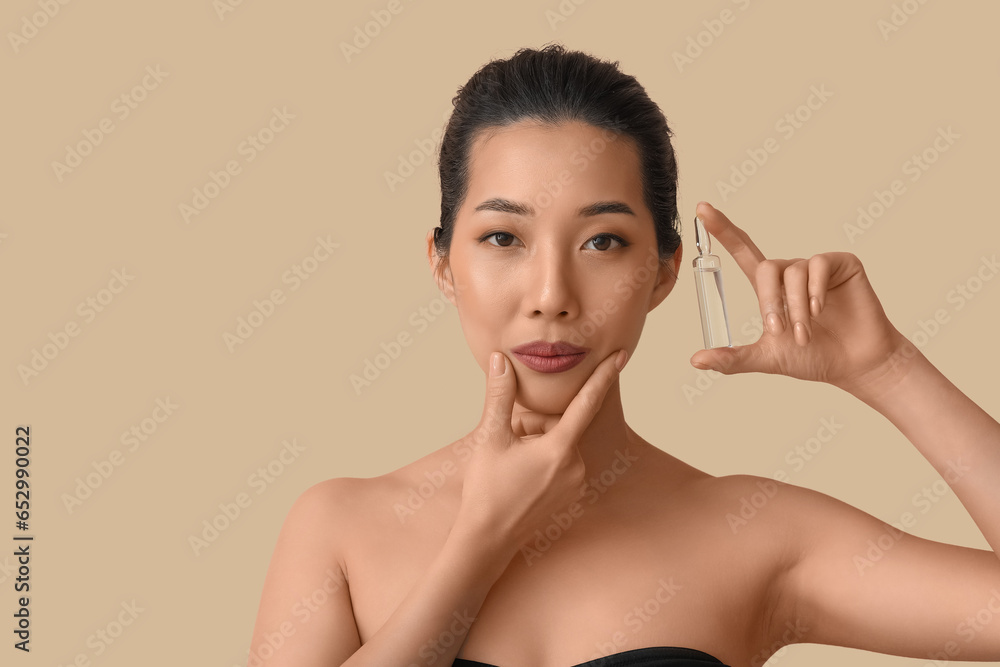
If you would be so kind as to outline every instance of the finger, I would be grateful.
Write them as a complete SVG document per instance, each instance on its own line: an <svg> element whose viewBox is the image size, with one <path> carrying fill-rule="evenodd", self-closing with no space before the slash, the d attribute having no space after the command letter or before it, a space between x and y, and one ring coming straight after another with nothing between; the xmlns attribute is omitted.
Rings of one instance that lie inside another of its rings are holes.
<svg viewBox="0 0 1000 667"><path fill-rule="evenodd" d="M513 432L511 426L511 420L516 390L516 381L511 363L502 352L493 352L490 357L488 371L485 403L482 418L480 422L481 430L486 434L507 433L509 442L513 442Z"/></svg>
<svg viewBox="0 0 1000 667"><path fill-rule="evenodd" d="M730 375L751 372L774 373L772 356L758 340L755 344L740 346L713 348L700 350L693 355L690 360L691 365L702 370L714 370L726 375Z"/></svg>
<svg viewBox="0 0 1000 667"><path fill-rule="evenodd" d="M763 321L769 332L774 335L779 335L789 329L786 317L786 305L782 277L786 267L790 264L789 260L764 260L757 265L756 274L756 291Z"/></svg>
<svg viewBox="0 0 1000 667"><path fill-rule="evenodd" d="M833 256L825 253L812 256L809 261L809 284L810 311L813 317L817 317L823 309L826 294L831 278Z"/></svg>
<svg viewBox="0 0 1000 667"><path fill-rule="evenodd" d="M584 385L570 403L558 422L548 433L558 434L561 441L569 446L575 446L601 406L609 388L619 376L619 372L614 363L620 351L616 350L597 366Z"/></svg>
<svg viewBox="0 0 1000 667"><path fill-rule="evenodd" d="M784 271L783 278L789 321L791 325L795 340L799 345L804 346L811 340L812 330L808 296L808 262L800 257L790 261Z"/></svg>
<svg viewBox="0 0 1000 667"><path fill-rule="evenodd" d="M512 430L516 436L523 439L527 436L536 435L540 435L546 433L556 425L560 419L562 415L557 415L537 413L525 410L513 416L512 421Z"/></svg>
<svg viewBox="0 0 1000 667"><path fill-rule="evenodd" d="M756 292L755 276L758 264L765 259L764 255L754 243L746 232L732 223L723 213L706 202L700 202L696 209L697 213L709 234L718 240L733 258L750 281Z"/></svg>

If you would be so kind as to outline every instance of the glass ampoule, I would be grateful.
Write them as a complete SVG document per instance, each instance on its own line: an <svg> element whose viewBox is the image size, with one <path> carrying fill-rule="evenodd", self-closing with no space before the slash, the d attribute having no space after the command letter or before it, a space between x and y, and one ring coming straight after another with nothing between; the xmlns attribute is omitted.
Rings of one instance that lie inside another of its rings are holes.
<svg viewBox="0 0 1000 667"><path fill-rule="evenodd" d="M695 286L697 291L705 349L720 347L732 347L721 270L721 262L718 256L710 254L711 246L710 236L705 229L701 220L696 216L694 221L696 244L699 254L693 261Z"/></svg>

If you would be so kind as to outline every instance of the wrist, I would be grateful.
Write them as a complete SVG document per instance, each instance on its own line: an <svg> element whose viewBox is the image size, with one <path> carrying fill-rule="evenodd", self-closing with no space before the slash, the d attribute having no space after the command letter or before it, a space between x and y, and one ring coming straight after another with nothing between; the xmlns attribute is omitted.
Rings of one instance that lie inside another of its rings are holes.
<svg viewBox="0 0 1000 667"><path fill-rule="evenodd" d="M910 376L915 370L930 363L928 359L922 354L915 344L896 330L893 342L882 362L863 373L836 385L871 406L878 404Z"/></svg>
<svg viewBox="0 0 1000 667"><path fill-rule="evenodd" d="M508 531L499 526L491 524L485 520L469 515L461 510L448 536L448 542L454 544L459 550L472 556L476 559L484 559L488 565L498 568L497 577L504 570L517 551L517 546Z"/></svg>

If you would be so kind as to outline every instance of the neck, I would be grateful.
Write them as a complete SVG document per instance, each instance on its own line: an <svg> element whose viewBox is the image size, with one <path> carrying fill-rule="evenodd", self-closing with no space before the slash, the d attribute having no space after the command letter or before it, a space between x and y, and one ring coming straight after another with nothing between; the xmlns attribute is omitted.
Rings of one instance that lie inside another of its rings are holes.
<svg viewBox="0 0 1000 667"><path fill-rule="evenodd" d="M609 388L601 407L583 433L578 442L578 448L587 468L587 478L591 486L595 486L603 478L602 485L607 486L610 480L615 480L632 469L637 457L641 459L652 447L630 428L625 421L621 399L620 384L617 380Z"/></svg>
<svg viewBox="0 0 1000 667"><path fill-rule="evenodd" d="M620 384L617 379L609 388L601 407L578 439L577 446L586 466L588 480L615 479L636 462L636 457L642 457L653 447L632 430L625 421L621 399ZM531 415L542 419L526 419L520 424L525 427L524 438L536 437L548 431L560 420L562 414L544 415ZM519 405L515 405L515 422L519 412L523 412Z"/></svg>

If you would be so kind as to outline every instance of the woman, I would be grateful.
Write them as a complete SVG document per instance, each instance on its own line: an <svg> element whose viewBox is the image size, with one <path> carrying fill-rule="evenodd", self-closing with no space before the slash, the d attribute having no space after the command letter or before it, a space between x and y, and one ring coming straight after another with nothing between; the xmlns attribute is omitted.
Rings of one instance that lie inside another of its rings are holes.
<svg viewBox="0 0 1000 667"><path fill-rule="evenodd" d="M543 667L635 665L761 665L782 645L799 642L832 644L904 656L965 660L1000 659L1000 621L984 622L981 610L1000 611L1000 564L995 553L921 539L816 491L749 475L714 477L681 462L633 431L624 420L618 374L638 343L646 314L669 296L683 258L676 201L677 172L666 119L638 83L611 64L555 45L487 64L459 91L440 151L442 225L427 236L429 262L439 288L456 307L473 354L486 375L485 407L479 425L465 437L391 473L370 479L334 478L303 492L288 514L268 571L251 649L250 665L406 667L412 665ZM791 260L766 259L746 233L704 201L695 211L751 280L767 329L754 345L697 351L691 364L729 374L756 371L830 383L856 396L891 420L948 481L996 551L1000 535L1000 425L953 386L889 323L857 257L839 251ZM434 492L417 510L405 501L423 483ZM874 560L870 545L884 544L889 535L892 549ZM739 511L749 498L758 510L749 519Z"/></svg>

